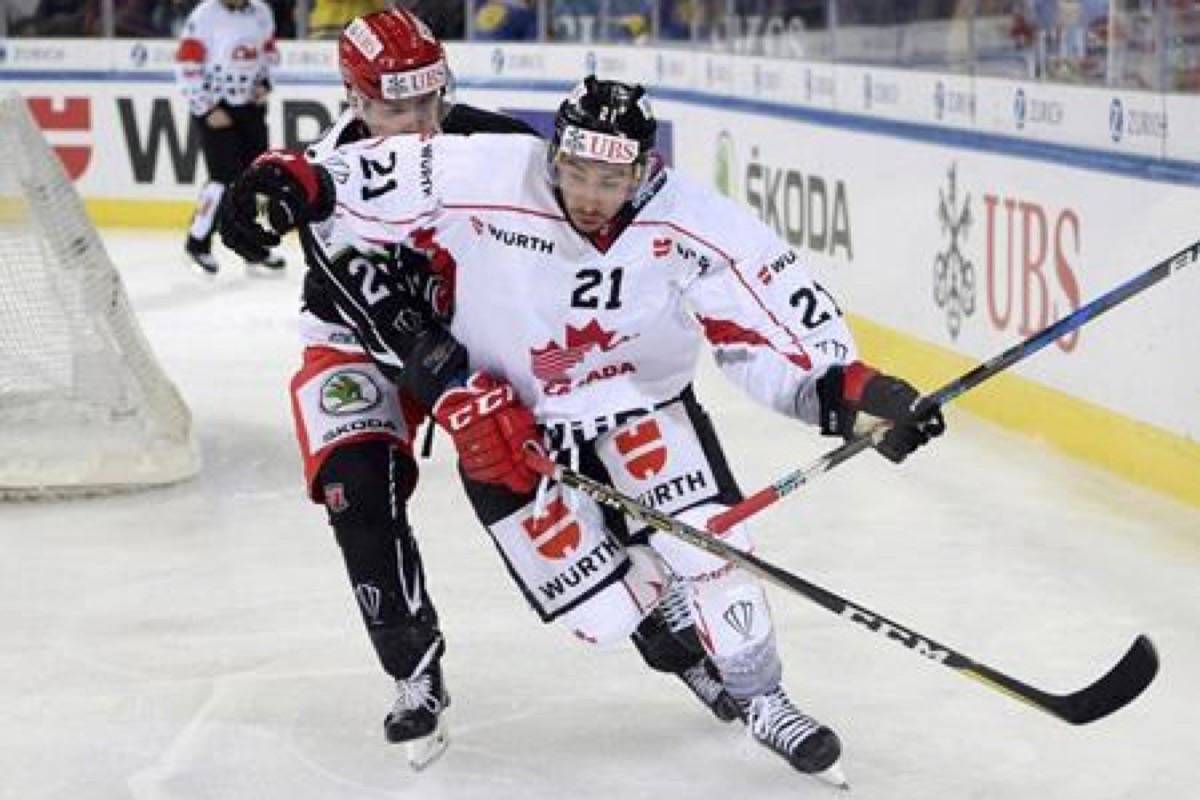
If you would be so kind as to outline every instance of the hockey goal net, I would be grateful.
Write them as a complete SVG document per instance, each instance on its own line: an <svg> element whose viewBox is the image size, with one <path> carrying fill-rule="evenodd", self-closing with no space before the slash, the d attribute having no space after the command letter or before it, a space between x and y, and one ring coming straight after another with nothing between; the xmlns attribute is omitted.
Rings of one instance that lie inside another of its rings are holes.
<svg viewBox="0 0 1200 800"><path fill-rule="evenodd" d="M200 467L189 410L156 361L136 321L121 280L83 208L82 201L18 95L0 96L0 499L99 493L171 483L194 475Z"/></svg>

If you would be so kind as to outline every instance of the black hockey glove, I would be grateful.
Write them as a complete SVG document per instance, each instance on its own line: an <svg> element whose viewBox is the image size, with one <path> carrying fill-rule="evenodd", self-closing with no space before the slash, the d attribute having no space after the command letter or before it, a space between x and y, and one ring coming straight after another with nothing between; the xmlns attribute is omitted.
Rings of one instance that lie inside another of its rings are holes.
<svg viewBox="0 0 1200 800"><path fill-rule="evenodd" d="M909 416L920 398L919 392L904 380L883 374L859 361L847 365L831 367L816 384L820 411L820 426L823 434L841 436L846 439L863 432L873 421L871 417L895 422L908 421L893 426L875 447L880 453L894 463L899 463L918 448L945 431L945 422L939 408L934 407L909 420Z"/></svg>
<svg viewBox="0 0 1200 800"><path fill-rule="evenodd" d="M263 153L235 180L226 193L220 209L220 235L226 245L248 261L259 262L266 258L271 248L279 244L281 235L300 225L325 219L334 211L336 195L332 180L325 169L306 160L302 153L280 150ZM259 196L266 197L267 227L258 221Z"/></svg>
<svg viewBox="0 0 1200 800"><path fill-rule="evenodd" d="M447 390L464 384L469 373L469 359L466 349L441 325L435 323L427 326L411 339L411 345L404 353L404 388L427 409L432 409Z"/></svg>

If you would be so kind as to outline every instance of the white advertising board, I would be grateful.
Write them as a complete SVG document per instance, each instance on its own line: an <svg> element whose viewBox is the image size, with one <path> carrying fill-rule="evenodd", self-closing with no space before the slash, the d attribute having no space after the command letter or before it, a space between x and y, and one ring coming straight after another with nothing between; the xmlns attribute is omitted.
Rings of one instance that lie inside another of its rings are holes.
<svg viewBox="0 0 1200 800"><path fill-rule="evenodd" d="M732 120L708 115L678 126L674 151L681 168L707 176L749 207L798 249L825 283L846 300L846 307L871 320L980 360L993 356L1147 268L1196 238L1200 216L1200 189L1101 174L1066 166L1023 164L1012 158L750 115ZM1019 366L1016 371L1069 394L1190 437L1200 439L1200 362L1193 350L1200 328L1194 305L1200 294L1200 273L1172 277L1172 286L1155 289ZM687 113L672 106L667 115Z"/></svg>
<svg viewBox="0 0 1200 800"><path fill-rule="evenodd" d="M450 46L460 100L548 119L567 88L586 73L648 83L676 165L741 200L792 243L853 312L889 328L975 359L987 358L1134 275L1195 238L1200 225L1200 98L670 49L486 44ZM0 89L23 92L85 197L190 204L204 175L197 138L171 80L171 42L0 40ZM1184 274L1019 366L1018 372L1050 387L1195 442L1200 439L1200 373L1191 343L1200 340L1200 274ZM312 139L337 113L343 96L332 43L285 43L270 116L273 144L294 146Z"/></svg>

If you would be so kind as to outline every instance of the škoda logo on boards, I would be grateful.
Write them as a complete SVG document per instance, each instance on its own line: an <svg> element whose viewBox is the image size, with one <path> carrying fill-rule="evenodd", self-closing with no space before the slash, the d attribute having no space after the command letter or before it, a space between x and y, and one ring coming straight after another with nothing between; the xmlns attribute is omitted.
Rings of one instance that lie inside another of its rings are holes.
<svg viewBox="0 0 1200 800"><path fill-rule="evenodd" d="M717 135L714 158L714 185L722 194L747 204L759 218L792 246L852 262L854 249L848 189L844 181L771 164L762 156L758 145L752 145L744 172L739 174L739 155L736 140L727 129ZM746 189L743 197L739 190L743 185Z"/></svg>

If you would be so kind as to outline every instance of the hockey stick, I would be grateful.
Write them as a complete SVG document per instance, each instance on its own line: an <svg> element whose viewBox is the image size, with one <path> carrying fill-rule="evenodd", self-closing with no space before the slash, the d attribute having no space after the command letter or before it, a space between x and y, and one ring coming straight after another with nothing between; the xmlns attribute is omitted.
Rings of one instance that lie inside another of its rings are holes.
<svg viewBox="0 0 1200 800"><path fill-rule="evenodd" d="M539 473L586 494L598 502L653 528L736 564L778 586L802 596L830 611L982 684L1069 723L1079 725L1103 718L1130 703L1151 683L1158 670L1158 658L1151 641L1140 634L1120 661L1097 681L1071 694L1055 695L1033 687L979 662L783 569L730 545L711 535L638 502L613 488L556 463L541 454L531 452L525 457L529 466Z"/></svg>
<svg viewBox="0 0 1200 800"><path fill-rule="evenodd" d="M1042 349L1051 343L1164 279L1175 272L1194 263L1200 256L1199 240L1147 270L1090 302L988 361L980 364L918 401L908 419L916 419L931 410L942 406ZM867 432L826 453L809 465L792 472L712 518L706 527L719 534L737 523L769 506L881 440L892 424L883 422L875 425Z"/></svg>

